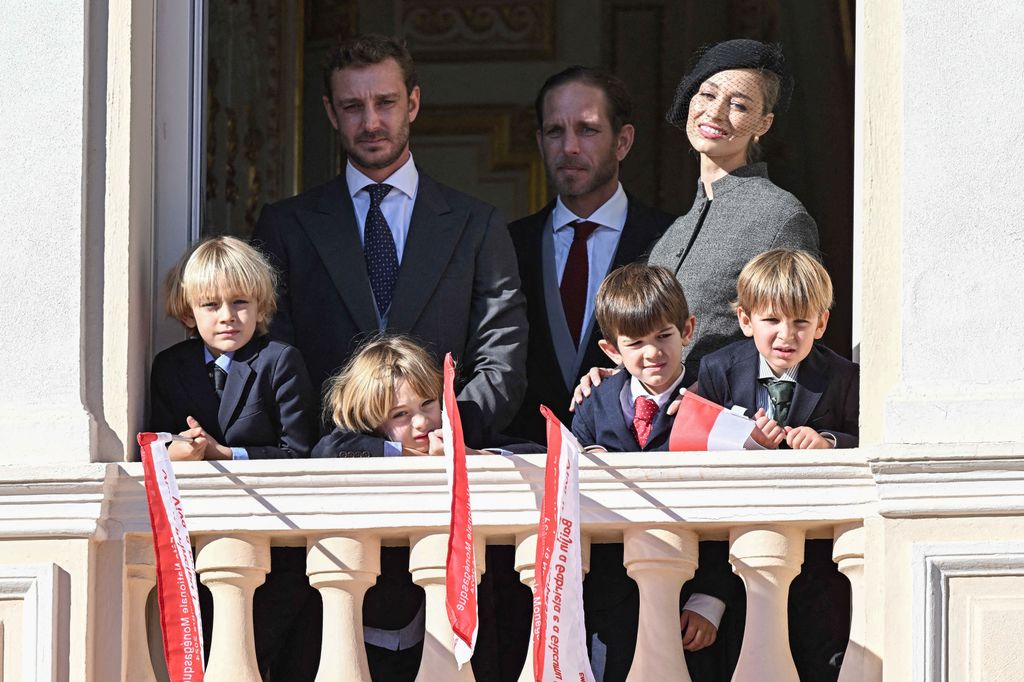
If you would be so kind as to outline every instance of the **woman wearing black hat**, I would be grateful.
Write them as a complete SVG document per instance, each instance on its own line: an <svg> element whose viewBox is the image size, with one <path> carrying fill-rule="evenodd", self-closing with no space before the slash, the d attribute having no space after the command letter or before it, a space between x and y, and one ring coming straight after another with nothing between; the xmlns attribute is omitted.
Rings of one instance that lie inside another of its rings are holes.
<svg viewBox="0 0 1024 682"><path fill-rule="evenodd" d="M770 130L776 114L788 108L794 82L780 48L753 40L739 39L719 43L698 53L695 65L681 80L667 120L685 131L692 147L700 156L700 179L692 209L674 222L653 248L648 263L672 268L682 285L698 324L686 361L689 381L695 380L700 357L743 337L730 303L735 297L735 282L746 261L766 250L783 247L818 251L818 227L797 198L769 181L765 163L758 163L760 138Z"/></svg>

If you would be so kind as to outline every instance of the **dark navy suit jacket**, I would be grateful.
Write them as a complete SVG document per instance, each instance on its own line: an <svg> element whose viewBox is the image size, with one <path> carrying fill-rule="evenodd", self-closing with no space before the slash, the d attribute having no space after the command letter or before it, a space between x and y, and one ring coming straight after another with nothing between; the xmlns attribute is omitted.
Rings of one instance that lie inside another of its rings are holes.
<svg viewBox="0 0 1024 682"><path fill-rule="evenodd" d="M859 367L821 344L815 344L810 353L800 365L788 420L790 426L808 426L819 432L832 433L836 438L836 448L852 448L858 446L859 386ZM699 372L697 394L727 408L739 405L747 409L747 416L753 416L757 408L756 397L759 369L759 354L752 339L745 339L731 344L702 358Z"/></svg>
<svg viewBox="0 0 1024 682"><path fill-rule="evenodd" d="M674 418L666 414L667 409L674 399L675 395L661 408L655 417L647 443L641 449L623 412L620 397L621 391L632 376L626 371L621 371L606 379L594 389L590 397L577 407L571 430L583 447L598 445L611 452L666 451ZM676 395L682 386L675 390Z"/></svg>
<svg viewBox="0 0 1024 682"><path fill-rule="evenodd" d="M258 336L234 353L222 399L218 401L206 368L203 342L197 338L186 340L159 353L154 360L151 377L151 416L148 424L151 431L176 433L187 429L186 417L192 415L208 433L222 445L245 448L252 459L308 457L318 434L317 402L300 353L293 346Z"/></svg>

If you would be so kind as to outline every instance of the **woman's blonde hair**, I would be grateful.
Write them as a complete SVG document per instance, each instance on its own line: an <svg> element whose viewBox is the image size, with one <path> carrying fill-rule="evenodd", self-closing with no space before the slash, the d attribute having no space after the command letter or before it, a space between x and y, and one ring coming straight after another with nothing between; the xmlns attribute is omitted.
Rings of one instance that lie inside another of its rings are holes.
<svg viewBox="0 0 1024 682"><path fill-rule="evenodd" d="M257 334L267 333L270 319L277 308L275 292L277 277L272 267L259 251L242 240L228 236L217 236L201 241L185 254L168 274L165 283L167 314L180 322L187 328L194 331L193 307L206 297L217 294L222 290L253 298L262 318L257 325Z"/></svg>
<svg viewBox="0 0 1024 682"><path fill-rule="evenodd" d="M386 335L372 338L361 346L341 371L330 380L326 394L326 412L337 426L348 431L376 434L387 419L394 404L395 389L400 381L407 382L410 389L423 398L440 399L443 385L443 375L435 360L423 347L408 337L397 335Z"/></svg>
<svg viewBox="0 0 1024 682"><path fill-rule="evenodd" d="M733 305L751 314L769 310L777 314L793 317L812 317L821 315L833 306L833 288L829 274L817 259L808 251L787 249L775 249L760 254L749 261L741 271L737 280L737 300Z"/></svg>

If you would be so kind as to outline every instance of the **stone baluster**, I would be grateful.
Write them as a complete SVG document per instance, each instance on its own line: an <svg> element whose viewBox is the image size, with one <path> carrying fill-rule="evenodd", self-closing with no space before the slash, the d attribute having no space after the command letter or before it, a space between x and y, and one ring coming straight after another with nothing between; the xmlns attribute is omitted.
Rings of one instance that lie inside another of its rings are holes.
<svg viewBox="0 0 1024 682"><path fill-rule="evenodd" d="M800 570L804 552L804 533L802 529L785 526L738 526L730 530L730 562L745 584L747 605L744 636L738 662L733 677L734 682L761 682L766 679L775 682L800 682L789 646L788 623L788 593L790 584Z"/></svg>
<svg viewBox="0 0 1024 682"><path fill-rule="evenodd" d="M122 679L126 682L156 682L149 645L146 613L148 598L155 585L155 559L151 537L147 535L139 537L128 536L125 540L125 576L126 584L122 622L122 662L123 660Z"/></svg>
<svg viewBox="0 0 1024 682"><path fill-rule="evenodd" d="M679 625L680 616L679 599L683 584L695 574L698 558L698 537L693 531L669 529L633 527L624 531L624 563L628 574L638 585L640 595L639 628L634 659L627 678L628 682L643 682L651 680L674 680L689 682L690 678L685 660Z"/></svg>
<svg viewBox="0 0 1024 682"><path fill-rule="evenodd" d="M515 569L520 575L520 581L528 587L535 593L537 532L532 531L516 534ZM534 650L532 632L531 628L531 635L529 640L527 653L524 666L516 682L534 682L533 661ZM590 536L581 533L581 563L584 574L590 571Z"/></svg>
<svg viewBox="0 0 1024 682"><path fill-rule="evenodd" d="M422 658L416 681L421 682L451 681L474 682L471 663L467 663L459 670L453 652L453 633L446 610L446 586L445 582L448 533L438 531L415 535L410 540L410 571L414 583L424 588L425 597L425 632ZM478 582L485 569L485 544L482 538L477 537L475 550Z"/></svg>
<svg viewBox="0 0 1024 682"><path fill-rule="evenodd" d="M881 680L881 672L871 656L867 655L867 623L866 598L864 576L865 526L859 521L838 526L834 530L833 559L837 564L839 569L848 579L851 585L851 623L849 643L846 649L838 682L864 682Z"/></svg>
<svg viewBox="0 0 1024 682"><path fill-rule="evenodd" d="M320 663L315 682L332 682L336 680L355 682L371 682L362 632L363 626L362 612L365 593L375 583L380 571L380 541L378 537L333 535L307 539L307 572L311 585L320 591L323 604L323 630Z"/></svg>
<svg viewBox="0 0 1024 682"><path fill-rule="evenodd" d="M270 568L269 537L251 534L202 537L197 542L196 567L202 581L211 591L214 605L213 640L205 676L209 682L261 682L255 652L252 612L253 595L256 588L263 583Z"/></svg>

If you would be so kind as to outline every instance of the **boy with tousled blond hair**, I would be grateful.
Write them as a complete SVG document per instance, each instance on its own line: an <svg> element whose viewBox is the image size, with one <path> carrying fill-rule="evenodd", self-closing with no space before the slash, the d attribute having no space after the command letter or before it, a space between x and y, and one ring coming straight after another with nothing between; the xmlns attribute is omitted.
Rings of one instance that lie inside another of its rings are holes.
<svg viewBox="0 0 1024 682"><path fill-rule="evenodd" d="M729 409L739 404L755 419L770 446L798 449L856 447L858 442L859 376L857 365L817 343L826 329L833 298L831 279L822 265L809 252L777 248L754 257L742 270L737 281L736 316L747 338L706 356L701 362L697 393Z"/></svg>
<svg viewBox="0 0 1024 682"><path fill-rule="evenodd" d="M307 457L316 439L316 400L301 356L295 348L264 336L275 309L275 275L259 251L234 237L214 237L200 243L184 256L166 278L166 311L188 330L193 337L161 352L153 359L149 430L176 433L194 439L190 442L174 441L168 449L171 459L234 459Z"/></svg>
<svg viewBox="0 0 1024 682"><path fill-rule="evenodd" d="M180 321L192 337L157 354L152 366L149 430L157 432L179 432L192 442L174 441L167 449L174 460L287 458L308 457L318 434L316 398L298 349L265 336L275 306L275 274L261 253L243 241L226 235L205 239L184 255L166 279L166 307L169 315ZM256 657L263 679L272 679L295 666L285 658L293 654L288 642L304 604L319 596L305 578L305 553L290 547L271 548L272 570L253 600ZM210 652L213 601L204 586L199 593L206 648Z"/></svg>
<svg viewBox="0 0 1024 682"><path fill-rule="evenodd" d="M762 445L799 449L858 446L859 367L818 343L825 330L833 300L833 288L827 271L810 253L801 250L776 249L754 256L739 273L734 307L741 329L747 338L702 357L696 393L727 408L742 406L748 416L754 417L763 436ZM790 590L790 627L793 656L802 677L818 679L827 671L833 675L832 653L842 651L848 638L849 587L831 559L831 543L809 539L804 548L804 568ZM716 657L690 662L693 680L723 679L734 669L742 640L743 591L728 568L726 547L710 548L693 582L705 580L733 586L720 592L734 618L723 624Z"/></svg>

